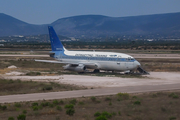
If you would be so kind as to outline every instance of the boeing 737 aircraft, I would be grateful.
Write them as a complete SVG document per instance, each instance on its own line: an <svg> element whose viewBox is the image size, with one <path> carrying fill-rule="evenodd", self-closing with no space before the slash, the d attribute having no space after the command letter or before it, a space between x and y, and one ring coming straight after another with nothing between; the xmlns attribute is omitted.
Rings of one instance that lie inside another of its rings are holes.
<svg viewBox="0 0 180 120"><path fill-rule="evenodd" d="M50 53L50 57L52 57L56 59L56 61L48 60L36 60L34 61L42 62L57 63L61 63L66 64L64 67L65 70L70 70L75 71L81 73L86 72L87 69L94 69L94 72L99 72L100 70L115 71L132 71L136 69L140 66L140 63L131 56L126 54L121 53L109 52L105 52L85 51L69 51L65 49L65 48L60 41L57 35L52 26L50 26L48 27L51 44L52 51Z"/></svg>

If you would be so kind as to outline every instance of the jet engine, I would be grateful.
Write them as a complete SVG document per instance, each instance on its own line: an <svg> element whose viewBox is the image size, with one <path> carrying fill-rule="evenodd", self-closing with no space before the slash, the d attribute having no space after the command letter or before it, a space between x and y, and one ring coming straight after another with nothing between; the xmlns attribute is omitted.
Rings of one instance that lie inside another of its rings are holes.
<svg viewBox="0 0 180 120"><path fill-rule="evenodd" d="M81 72L85 72L86 68L83 64L75 65L73 65L69 64L62 67L66 70L75 71L81 73Z"/></svg>

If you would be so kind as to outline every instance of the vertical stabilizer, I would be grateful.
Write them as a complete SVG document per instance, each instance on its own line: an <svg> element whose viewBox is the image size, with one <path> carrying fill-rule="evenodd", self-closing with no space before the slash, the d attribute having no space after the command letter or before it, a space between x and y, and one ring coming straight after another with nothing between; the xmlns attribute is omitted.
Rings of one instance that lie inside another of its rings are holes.
<svg viewBox="0 0 180 120"><path fill-rule="evenodd" d="M51 44L52 51L64 51L65 49L59 39L55 31L54 32L54 28L52 26L48 26L49 33Z"/></svg>

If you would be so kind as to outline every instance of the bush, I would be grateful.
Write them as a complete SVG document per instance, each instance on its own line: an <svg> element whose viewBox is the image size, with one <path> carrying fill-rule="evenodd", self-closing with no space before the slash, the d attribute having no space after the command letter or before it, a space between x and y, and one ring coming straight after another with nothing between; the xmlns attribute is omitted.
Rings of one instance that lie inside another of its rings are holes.
<svg viewBox="0 0 180 120"><path fill-rule="evenodd" d="M109 103L110 107L112 104L110 101Z"/></svg>
<svg viewBox="0 0 180 120"><path fill-rule="evenodd" d="M38 111L39 107L38 109L38 106L33 106L33 111Z"/></svg>
<svg viewBox="0 0 180 120"><path fill-rule="evenodd" d="M121 100L125 100L129 99L129 94L127 93L118 93L117 95Z"/></svg>
<svg viewBox="0 0 180 120"><path fill-rule="evenodd" d="M169 94L169 98L170 97L177 99L175 98L179 98L179 96L177 94L173 93Z"/></svg>
<svg viewBox="0 0 180 120"><path fill-rule="evenodd" d="M14 120L14 117L9 117L8 120Z"/></svg>
<svg viewBox="0 0 180 120"><path fill-rule="evenodd" d="M34 102L36 103L32 103L32 106L38 106L38 103Z"/></svg>
<svg viewBox="0 0 180 120"><path fill-rule="evenodd" d="M41 73L39 72L29 72L25 74L29 76L34 76L41 75Z"/></svg>
<svg viewBox="0 0 180 120"><path fill-rule="evenodd" d="M141 105L141 102L139 101L135 101L134 104L137 105Z"/></svg>
<svg viewBox="0 0 180 120"><path fill-rule="evenodd" d="M25 110L24 109L22 113L25 114L28 112Z"/></svg>
<svg viewBox="0 0 180 120"><path fill-rule="evenodd" d="M112 116L113 115L105 111L104 112L103 111L101 115L108 117L106 118L111 118Z"/></svg>
<svg viewBox="0 0 180 120"><path fill-rule="evenodd" d="M68 116L73 116L73 115L75 112L75 110L71 108L66 110L66 114L70 115Z"/></svg>
<svg viewBox="0 0 180 120"><path fill-rule="evenodd" d="M119 111L118 112L118 113L121 117L121 112Z"/></svg>
<svg viewBox="0 0 180 120"><path fill-rule="evenodd" d="M137 99L138 97L137 96L133 96L132 99Z"/></svg>
<svg viewBox="0 0 180 120"><path fill-rule="evenodd" d="M93 115L96 117L100 116L102 114L99 112L97 112Z"/></svg>
<svg viewBox="0 0 180 120"><path fill-rule="evenodd" d="M79 102L79 105L84 105L84 102Z"/></svg>
<svg viewBox="0 0 180 120"><path fill-rule="evenodd" d="M96 101L96 97L92 96L91 99L92 101Z"/></svg>
<svg viewBox="0 0 180 120"><path fill-rule="evenodd" d="M106 97L105 100L106 101L111 101L111 98L110 97Z"/></svg>
<svg viewBox="0 0 180 120"><path fill-rule="evenodd" d="M53 104L49 104L49 107L53 108L55 106Z"/></svg>
<svg viewBox="0 0 180 120"><path fill-rule="evenodd" d="M7 106L5 104L4 106L0 106L1 111L2 110L6 110L7 108Z"/></svg>
<svg viewBox="0 0 180 120"><path fill-rule="evenodd" d="M43 87L43 90L52 90L54 88L51 86L47 86Z"/></svg>
<svg viewBox="0 0 180 120"><path fill-rule="evenodd" d="M20 120L25 120L26 119L26 115L22 114L18 116L17 119Z"/></svg>
<svg viewBox="0 0 180 120"><path fill-rule="evenodd" d="M166 109L163 107L161 107L161 111L166 112Z"/></svg>
<svg viewBox="0 0 180 120"><path fill-rule="evenodd" d="M71 104L67 105L69 104L65 105L65 108L68 109L73 109L74 107L75 106Z"/></svg>
<svg viewBox="0 0 180 120"><path fill-rule="evenodd" d="M107 120L107 118L105 116L101 115L99 116L94 120Z"/></svg>
<svg viewBox="0 0 180 120"><path fill-rule="evenodd" d="M55 105L59 104L58 100L54 100L53 103Z"/></svg>
<svg viewBox="0 0 180 120"><path fill-rule="evenodd" d="M56 109L60 111L62 111L62 107L61 106L57 106Z"/></svg>
<svg viewBox="0 0 180 120"><path fill-rule="evenodd" d="M173 116L168 119L170 120L175 120L177 118Z"/></svg>
<svg viewBox="0 0 180 120"><path fill-rule="evenodd" d="M61 104L64 104L64 101L62 100L61 99L59 103Z"/></svg>
<svg viewBox="0 0 180 120"><path fill-rule="evenodd" d="M110 113L114 116L116 115L116 112L114 112Z"/></svg>
<svg viewBox="0 0 180 120"><path fill-rule="evenodd" d="M42 106L44 107L49 106L50 103L48 102L44 102L46 103L41 103L41 107Z"/></svg>
<svg viewBox="0 0 180 120"><path fill-rule="evenodd" d="M20 108L21 106L21 104L19 103L15 103L14 106Z"/></svg>
<svg viewBox="0 0 180 120"><path fill-rule="evenodd" d="M176 99L180 97L177 95L173 95L173 99L174 98Z"/></svg>
<svg viewBox="0 0 180 120"><path fill-rule="evenodd" d="M74 105L78 102L76 101L78 100L74 99L70 101L71 102L69 103Z"/></svg>
<svg viewBox="0 0 180 120"><path fill-rule="evenodd" d="M153 94L152 96L153 98L157 97L157 94Z"/></svg>

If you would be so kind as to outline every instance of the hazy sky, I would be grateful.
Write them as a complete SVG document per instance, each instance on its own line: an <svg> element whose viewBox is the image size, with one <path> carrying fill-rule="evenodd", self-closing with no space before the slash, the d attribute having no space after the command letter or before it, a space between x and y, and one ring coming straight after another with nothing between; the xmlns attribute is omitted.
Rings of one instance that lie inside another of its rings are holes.
<svg viewBox="0 0 180 120"><path fill-rule="evenodd" d="M85 15L89 14L104 15L113 17L132 16L143 15L152 14L165 13L180 12L180 0L0 0L0 13L4 13L9 15L26 22L28 23L37 24L44 24L51 23L60 18L78 15Z"/></svg>

